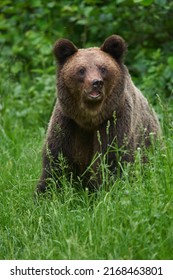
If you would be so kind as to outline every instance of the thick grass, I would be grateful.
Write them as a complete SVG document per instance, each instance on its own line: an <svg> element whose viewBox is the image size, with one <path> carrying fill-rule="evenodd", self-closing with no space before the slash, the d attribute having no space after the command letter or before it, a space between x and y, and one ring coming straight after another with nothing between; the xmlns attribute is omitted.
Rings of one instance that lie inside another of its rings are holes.
<svg viewBox="0 0 173 280"><path fill-rule="evenodd" d="M41 149L45 131L37 125L27 125L27 120L22 120L11 113L12 107L12 94L8 94L5 86L1 85L3 97L3 106L1 122L0 143L0 207L1 211L0 218L0 259L133 259L173 259L173 137L171 124L173 111L171 103L165 108L160 108L160 115L162 120L164 135L163 144L159 145L149 153L149 163L143 165L140 161L140 151L137 152L135 164L126 165L123 169L123 175L120 179L107 175L105 166L103 166L105 180L100 190L96 193L88 194L87 190L76 190L72 182L68 182L66 178L62 177L63 190L57 194L54 190L51 198L42 198L37 204L34 200L33 194L41 169ZM14 100L14 109L18 101Z"/></svg>

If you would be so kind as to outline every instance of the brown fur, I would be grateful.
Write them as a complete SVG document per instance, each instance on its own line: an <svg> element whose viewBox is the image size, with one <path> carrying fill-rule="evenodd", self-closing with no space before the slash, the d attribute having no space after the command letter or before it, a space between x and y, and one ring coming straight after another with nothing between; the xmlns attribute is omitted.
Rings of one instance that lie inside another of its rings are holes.
<svg viewBox="0 0 173 280"><path fill-rule="evenodd" d="M150 143L150 132L157 136L160 130L159 124L155 114L150 108L146 99L136 87L133 83L126 67L123 63L123 58L126 48L126 44L120 36L114 35L105 40L101 48L78 49L73 43L65 39L59 40L54 47L54 53L58 64L57 83L57 88L58 98L49 124L45 146L43 152L43 172L37 188L37 192L45 192L50 177L51 179L52 169L56 170L57 176L61 176L61 170L57 167L59 155L62 154L66 158L69 165L69 171L77 175L81 175L91 163L96 153L106 154L109 145L116 144L121 150L122 146L127 151L122 160L132 161L134 152L136 148L143 145L148 146ZM113 171L117 166L117 160L115 152L112 151L108 153L108 163ZM96 160L92 167L96 173L99 162ZM99 142L98 133L101 137Z"/></svg>

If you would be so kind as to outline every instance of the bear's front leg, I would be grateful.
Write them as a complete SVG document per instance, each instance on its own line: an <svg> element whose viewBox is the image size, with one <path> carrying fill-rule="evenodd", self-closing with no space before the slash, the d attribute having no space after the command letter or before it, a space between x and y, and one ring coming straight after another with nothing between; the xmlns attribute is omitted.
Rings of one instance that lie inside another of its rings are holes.
<svg viewBox="0 0 173 280"><path fill-rule="evenodd" d="M42 173L36 189L36 193L44 193L49 187L52 183L59 185L61 176L64 171L64 165L62 162L62 158L66 159L70 164L69 168L72 169L73 162L72 157L73 137L74 125L72 121L62 115L57 115L58 108L55 106L55 112L52 116L48 128L46 140L43 150Z"/></svg>

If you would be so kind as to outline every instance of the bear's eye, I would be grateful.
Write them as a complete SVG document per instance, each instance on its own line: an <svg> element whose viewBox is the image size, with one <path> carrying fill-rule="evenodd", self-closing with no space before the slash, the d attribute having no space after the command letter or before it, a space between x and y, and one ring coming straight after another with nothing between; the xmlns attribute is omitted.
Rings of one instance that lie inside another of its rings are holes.
<svg viewBox="0 0 173 280"><path fill-rule="evenodd" d="M86 70L85 68L80 68L82 69L78 69L80 70L78 71L81 76L83 76L85 74Z"/></svg>
<svg viewBox="0 0 173 280"><path fill-rule="evenodd" d="M100 66L100 72L103 74L107 73L106 72L106 68L102 66L101 68Z"/></svg>

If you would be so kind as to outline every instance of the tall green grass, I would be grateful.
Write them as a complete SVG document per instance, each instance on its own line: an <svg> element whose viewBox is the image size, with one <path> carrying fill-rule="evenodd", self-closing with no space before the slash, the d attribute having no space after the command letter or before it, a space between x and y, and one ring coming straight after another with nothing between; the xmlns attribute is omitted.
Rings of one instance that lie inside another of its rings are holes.
<svg viewBox="0 0 173 280"><path fill-rule="evenodd" d="M35 188L41 169L41 152L44 135L44 129L40 124L30 104L30 111L24 117L18 114L23 102L27 99L26 95L22 90L29 84L22 84L20 93L25 95L23 99L20 95L16 99L13 95L14 86L18 86L11 82L7 85L2 79L0 88L2 99L0 133L0 207L1 211L0 218L0 259L173 259L173 129L172 125L173 117L173 107L170 100L167 104L158 107L163 130L163 144L158 144L149 153L149 162L141 165L140 156L140 150L136 151L136 163L124 165L122 177L107 176L106 167L103 162L102 170L106 179L98 192L91 194L86 190L75 189L73 182L62 176L62 192L52 191L52 197L41 198L37 204L33 196ZM38 89L37 95L41 94Z"/></svg>

